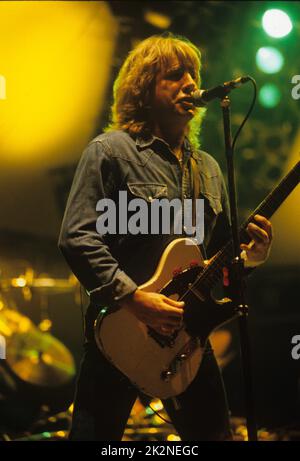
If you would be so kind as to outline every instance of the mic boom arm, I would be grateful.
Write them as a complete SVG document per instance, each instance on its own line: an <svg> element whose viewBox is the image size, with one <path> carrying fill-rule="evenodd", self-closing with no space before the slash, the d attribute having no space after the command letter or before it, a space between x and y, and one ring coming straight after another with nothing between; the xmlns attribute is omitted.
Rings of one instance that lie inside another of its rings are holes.
<svg viewBox="0 0 300 461"><path fill-rule="evenodd" d="M218 98L222 98L228 94L232 89L238 88L242 85L250 80L250 76L243 76L245 77L240 77L234 80L229 81L217 86L207 90L203 90L199 89L192 93L192 97L194 105L199 107L204 106L208 103L214 99Z"/></svg>

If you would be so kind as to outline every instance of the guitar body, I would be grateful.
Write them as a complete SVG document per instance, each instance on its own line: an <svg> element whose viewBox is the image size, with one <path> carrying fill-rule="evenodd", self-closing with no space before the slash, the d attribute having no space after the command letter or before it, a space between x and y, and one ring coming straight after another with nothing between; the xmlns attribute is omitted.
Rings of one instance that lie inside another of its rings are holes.
<svg viewBox="0 0 300 461"><path fill-rule="evenodd" d="M216 328L236 316L230 300L220 302L213 300L210 293L216 282L222 277L223 269L231 263L233 257L231 240L205 265L199 249L192 239L180 238L170 243L162 255L156 270L150 280L138 288L146 291L162 293L171 298L184 300L184 326L171 336L162 336L141 322L126 309L102 309L95 323L95 336L96 342L104 355L145 394L163 399L176 396L184 391L194 379L201 364L205 344L210 333ZM247 227L257 213L269 219L300 181L300 162L298 162L279 184L254 211L240 228L240 242L249 242Z"/></svg>
<svg viewBox="0 0 300 461"><path fill-rule="evenodd" d="M224 267L231 263L233 257L231 240L205 265L199 249L192 239L181 238L171 242L164 251L157 268L150 280L138 288L150 292L158 292L175 299L181 298L185 301L184 316L184 326L170 337L162 336L141 322L126 309L103 309L95 322L95 338L98 346L106 357L143 392L151 396L164 399L178 395L184 391L194 379L200 367L207 338L214 329L236 316L231 300L219 302L213 300L210 294L215 284L222 276ZM257 213L270 218L300 181L300 162L298 162L279 184L254 211L240 228L240 242L249 242L249 237L246 231L247 226Z"/></svg>
<svg viewBox="0 0 300 461"><path fill-rule="evenodd" d="M138 288L148 292L159 292L174 299L180 298L188 291L185 302L184 327L172 336L162 336L141 322L130 312L126 309L104 309L98 317L95 323L95 338L98 346L106 358L125 375L129 378L133 384L146 394L157 398L164 399L175 396L183 392L195 378L201 363L206 341L212 330L235 316L230 303L223 303L212 300L209 293L202 292L197 288L191 292L190 287L203 270L205 264L198 246L191 239L181 238L171 242L164 251L154 274L149 281Z"/></svg>

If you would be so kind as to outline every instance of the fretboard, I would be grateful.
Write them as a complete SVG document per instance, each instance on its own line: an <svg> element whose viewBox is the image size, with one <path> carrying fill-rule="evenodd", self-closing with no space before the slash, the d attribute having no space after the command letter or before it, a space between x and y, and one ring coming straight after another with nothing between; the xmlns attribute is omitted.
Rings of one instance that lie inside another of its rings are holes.
<svg viewBox="0 0 300 461"><path fill-rule="evenodd" d="M288 196L298 184L300 180L300 160L272 191L255 210L242 225L239 230L240 242L246 242L250 240L246 229L249 223L253 221L254 215L259 214L269 219L273 215ZM200 275L193 286L200 289L202 287L208 289L212 289L215 284L219 281L223 274L223 268L227 266L231 262L233 254L233 249L232 240L229 240L219 252L215 255L213 259Z"/></svg>

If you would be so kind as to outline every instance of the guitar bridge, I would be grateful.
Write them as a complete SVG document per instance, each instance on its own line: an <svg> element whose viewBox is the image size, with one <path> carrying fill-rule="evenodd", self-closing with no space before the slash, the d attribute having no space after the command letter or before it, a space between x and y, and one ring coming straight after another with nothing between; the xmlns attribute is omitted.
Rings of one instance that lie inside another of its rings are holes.
<svg viewBox="0 0 300 461"><path fill-rule="evenodd" d="M165 370L161 373L161 379L165 382L169 382L172 377L178 372L181 365L195 350L199 345L199 339L197 338L192 338L181 350L172 361L170 364L169 368Z"/></svg>

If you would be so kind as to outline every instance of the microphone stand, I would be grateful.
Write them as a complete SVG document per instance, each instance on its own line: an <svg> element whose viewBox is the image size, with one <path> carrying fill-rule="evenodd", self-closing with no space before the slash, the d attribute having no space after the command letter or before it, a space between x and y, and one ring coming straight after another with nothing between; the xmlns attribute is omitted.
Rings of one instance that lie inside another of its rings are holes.
<svg viewBox="0 0 300 461"><path fill-rule="evenodd" d="M232 138L231 133L230 110L230 100L227 95L228 89L222 94L220 103L223 114L224 135L225 145L225 151L227 162L228 185L229 193L232 238L233 244L233 259L231 265L230 272L231 278L230 283L232 290L232 298L235 310L238 316L239 324L241 353L242 361L242 370L244 386L244 393L246 416L248 436L248 441L257 441L257 434L252 382L251 363L251 352L248 328L248 307L245 294L246 285L243 277L244 273L244 261L241 257L237 208L234 170Z"/></svg>

